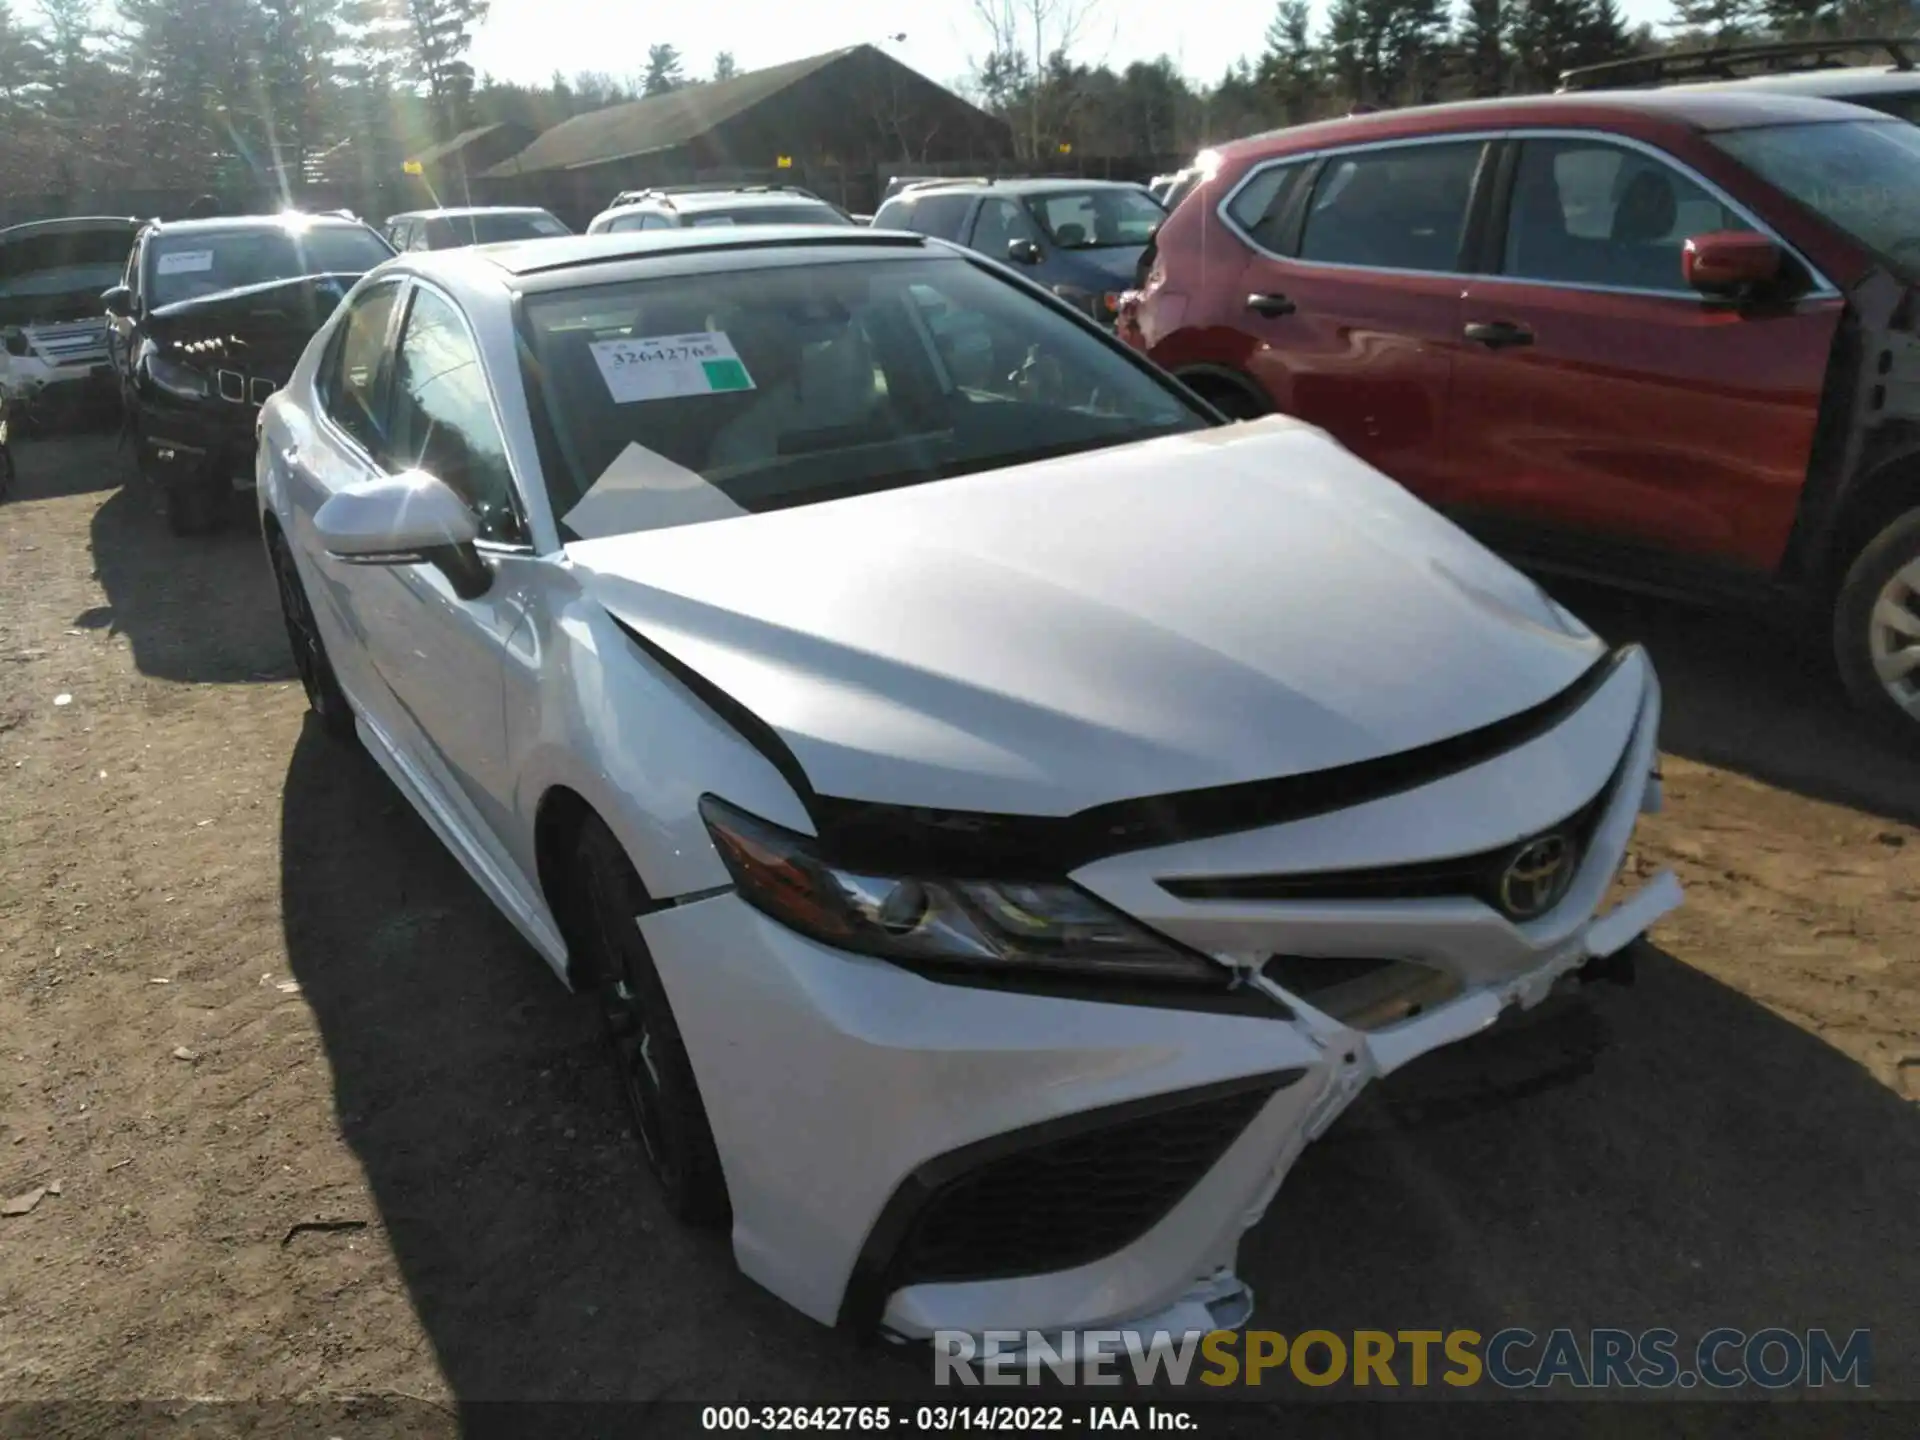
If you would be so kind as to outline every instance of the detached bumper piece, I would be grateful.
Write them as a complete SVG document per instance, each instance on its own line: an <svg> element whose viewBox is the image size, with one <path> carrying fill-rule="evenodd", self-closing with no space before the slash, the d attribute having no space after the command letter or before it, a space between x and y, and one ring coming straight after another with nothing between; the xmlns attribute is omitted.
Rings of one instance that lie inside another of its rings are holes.
<svg viewBox="0 0 1920 1440"><path fill-rule="evenodd" d="M989 1280L1069 1269L1112 1255L1146 1234L1204 1177L1277 1091L1301 1080L1305 1070L1288 1070L1064 1117L940 1156L924 1164L895 1192L875 1226L850 1282L842 1321L865 1338L876 1333L889 1295L906 1284Z"/></svg>

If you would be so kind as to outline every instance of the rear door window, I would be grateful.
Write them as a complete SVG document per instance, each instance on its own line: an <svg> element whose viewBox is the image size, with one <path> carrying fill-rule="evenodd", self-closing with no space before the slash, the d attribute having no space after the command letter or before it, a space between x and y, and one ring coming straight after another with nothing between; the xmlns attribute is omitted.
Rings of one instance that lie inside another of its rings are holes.
<svg viewBox="0 0 1920 1440"><path fill-rule="evenodd" d="M973 203L973 196L964 195L928 195L917 198L909 208L903 222L906 227L923 234L950 240L958 240L967 214Z"/></svg>
<svg viewBox="0 0 1920 1440"><path fill-rule="evenodd" d="M1501 273L1514 277L1553 283L1694 294L1683 282L1681 255L1687 237L1711 232L1752 229L1751 225L1699 183L1666 162L1643 151L1598 138L1572 137L1524 140L1509 207Z"/></svg>
<svg viewBox="0 0 1920 1440"><path fill-rule="evenodd" d="M1328 157L1310 196L1300 251L1303 260L1378 268L1445 273L1461 269L1461 251L1476 176L1485 146L1482 141L1453 141L1384 147Z"/></svg>

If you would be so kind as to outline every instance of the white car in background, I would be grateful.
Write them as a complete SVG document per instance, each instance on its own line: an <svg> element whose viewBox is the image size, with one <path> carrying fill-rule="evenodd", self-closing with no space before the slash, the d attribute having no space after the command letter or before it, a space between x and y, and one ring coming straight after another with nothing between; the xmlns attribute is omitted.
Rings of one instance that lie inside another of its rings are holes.
<svg viewBox="0 0 1920 1440"><path fill-rule="evenodd" d="M83 216L35 221L0 229L0 392L11 398L17 418L53 422L113 407L117 393L109 358L102 292L120 282L141 222L127 217Z"/></svg>
<svg viewBox="0 0 1920 1440"><path fill-rule="evenodd" d="M1680 899L1665 874L1602 914L1639 813L1656 805L1657 682L1641 650L1610 650L1536 586L1313 428L1280 419L1235 427L1072 311L989 261L923 238L844 228L591 237L399 257L360 282L262 413L257 494L302 677L321 725L359 738L506 915L567 982L598 994L641 1138L671 1209L689 1221L729 1224L740 1267L816 1320L906 1339L940 1330L1233 1327L1251 1311L1235 1251L1298 1155L1372 1079L1481 1029L1625 946Z"/></svg>

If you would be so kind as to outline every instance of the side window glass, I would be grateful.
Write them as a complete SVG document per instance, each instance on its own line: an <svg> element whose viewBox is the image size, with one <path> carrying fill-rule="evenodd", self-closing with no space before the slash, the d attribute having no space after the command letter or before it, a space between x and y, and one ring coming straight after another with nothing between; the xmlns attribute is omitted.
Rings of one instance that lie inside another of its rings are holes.
<svg viewBox="0 0 1920 1440"><path fill-rule="evenodd" d="M1543 281L1692 294L1682 282L1681 253L1687 237L1716 230L1747 230L1752 227L1700 185L1662 161L1639 151L1602 141L1571 138L1524 141L1510 204L1502 272L1507 275Z"/></svg>
<svg viewBox="0 0 1920 1440"><path fill-rule="evenodd" d="M1310 199L1299 257L1305 260L1417 271L1448 272L1457 270L1475 177L1484 146L1480 141L1385 147L1331 158L1322 168Z"/></svg>
<svg viewBox="0 0 1920 1440"><path fill-rule="evenodd" d="M1272 165L1258 172L1244 184L1227 207L1228 215L1262 248L1275 253L1285 253L1286 239L1283 222L1297 180L1305 168L1297 164Z"/></svg>
<svg viewBox="0 0 1920 1440"><path fill-rule="evenodd" d="M921 196L913 204L905 221L907 227L917 232L949 240L958 239L968 211L972 204L972 196L962 194Z"/></svg>
<svg viewBox="0 0 1920 1440"><path fill-rule="evenodd" d="M482 538L512 543L525 539L513 501L512 480L503 438L493 416L487 380L468 330L452 306L436 294L422 288L415 293L395 363L393 390L393 437L388 456L394 469L420 468L435 475L462 496L479 517Z"/></svg>
<svg viewBox="0 0 1920 1440"><path fill-rule="evenodd" d="M1040 244L1042 239L1037 225L1029 214L1015 202L1002 198L991 198L983 203L974 225L971 248L997 259L1006 259L1010 242L1019 238Z"/></svg>
<svg viewBox="0 0 1920 1440"><path fill-rule="evenodd" d="M384 284L358 297L334 334L331 350L320 374L321 399L329 417L373 455L381 454L385 433L378 398L378 388L390 318L399 293L399 284Z"/></svg>

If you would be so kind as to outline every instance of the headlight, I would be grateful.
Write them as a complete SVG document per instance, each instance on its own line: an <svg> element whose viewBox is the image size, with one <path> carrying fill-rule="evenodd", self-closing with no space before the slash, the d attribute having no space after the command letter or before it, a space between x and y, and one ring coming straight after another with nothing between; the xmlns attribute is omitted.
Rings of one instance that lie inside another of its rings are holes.
<svg viewBox="0 0 1920 1440"><path fill-rule="evenodd" d="M15 326L4 331L4 345L7 353L16 356L26 356L30 354L30 348L26 333Z"/></svg>
<svg viewBox="0 0 1920 1440"><path fill-rule="evenodd" d="M1229 989L1235 976L1230 969L1148 931L1072 884L915 877L879 874L834 865L817 852L818 842L747 814L710 795L701 800L701 814L742 899L780 923L826 944L907 964L988 973L1064 976Z"/></svg>
<svg viewBox="0 0 1920 1440"><path fill-rule="evenodd" d="M208 379L203 373L191 367L150 351L146 363L147 374L157 387L177 397L188 399L203 399L211 393Z"/></svg>

